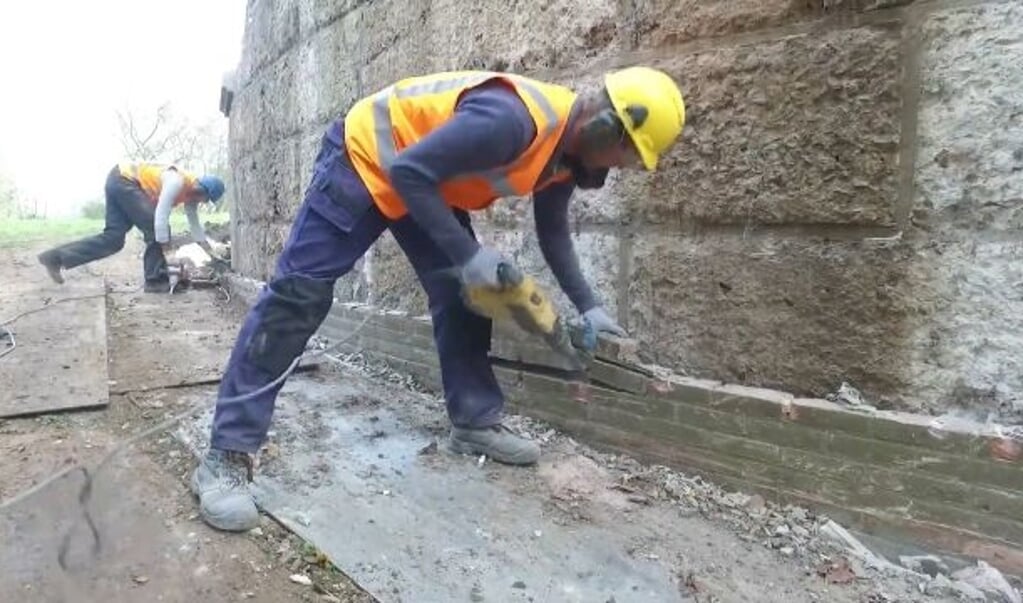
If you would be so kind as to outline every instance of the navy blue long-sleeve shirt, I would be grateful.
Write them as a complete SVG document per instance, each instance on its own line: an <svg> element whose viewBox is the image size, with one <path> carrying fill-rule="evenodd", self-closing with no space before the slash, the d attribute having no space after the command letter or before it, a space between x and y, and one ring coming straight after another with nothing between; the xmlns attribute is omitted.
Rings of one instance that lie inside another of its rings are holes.
<svg viewBox="0 0 1023 603"><path fill-rule="evenodd" d="M397 157L390 171L390 179L413 219L424 228L457 266L466 263L480 246L458 222L438 192L441 183L456 176L506 165L520 155L531 143L536 134L535 126L526 106L512 89L500 82L493 82L470 90L460 100L451 119L417 143L403 150ZM581 272L570 234L568 206L576 185L572 181L549 186L533 195L534 220L541 252L562 289L581 313L598 305L590 286Z"/></svg>

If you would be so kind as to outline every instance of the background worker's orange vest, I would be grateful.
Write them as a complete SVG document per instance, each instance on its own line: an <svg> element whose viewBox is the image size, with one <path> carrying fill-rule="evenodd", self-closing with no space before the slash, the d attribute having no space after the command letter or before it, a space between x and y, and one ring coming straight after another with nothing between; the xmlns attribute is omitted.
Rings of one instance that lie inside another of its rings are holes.
<svg viewBox="0 0 1023 603"><path fill-rule="evenodd" d="M387 174L398 153L415 143L452 118L457 101L465 91L493 79L500 79L511 85L527 107L536 127L536 136L531 144L516 160L501 168L461 176L441 184L440 193L449 206L470 210L483 209L500 197L530 194L537 188L538 180L554 153L565 129L576 94L569 89L514 75L475 71L463 71L408 78L356 103L345 118L345 141L353 167L366 185L381 213L391 219L398 219L407 213L404 203L392 187Z"/></svg>
<svg viewBox="0 0 1023 603"><path fill-rule="evenodd" d="M173 202L174 206L184 203L187 199L190 192L195 189L197 181L196 177L172 165L149 163L129 163L125 162L119 164L119 171L122 176L139 184L155 206L158 202L162 186L161 175L165 170L173 168L180 174L184 181L181 191Z"/></svg>

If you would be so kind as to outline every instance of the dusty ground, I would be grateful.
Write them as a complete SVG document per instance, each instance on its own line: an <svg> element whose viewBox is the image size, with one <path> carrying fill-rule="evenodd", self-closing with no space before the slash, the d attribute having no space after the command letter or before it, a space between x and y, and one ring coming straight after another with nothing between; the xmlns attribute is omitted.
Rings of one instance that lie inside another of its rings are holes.
<svg viewBox="0 0 1023 603"><path fill-rule="evenodd" d="M72 474L0 515L0 601L366 601L371 598L330 565L318 551L265 516L260 529L241 535L220 534L201 523L186 482L194 464L189 451L166 431L149 438L122 455L94 483L90 506L101 536L99 555L90 554L91 541L78 504L82 475ZM947 596L929 599L904 579L880 577L820 545L818 537L803 528L814 523L798 509L768 509L758 500L721 492L699 480L664 474L622 458L602 456L539 424L517 418L519 425L544 442L554 461L512 480L517 495L535 496L545 515L566 526L611 524L625 517L660 517L647 538L633 542L629 554L636 558L677 560L682 598L699 602L765 600L862 602L956 600ZM0 427L0 502L62 468L81 462L94 464L115 442L212 397L215 385L186 385L215 379L233 341L240 315L217 290L191 291L172 297L143 295L138 287L138 244L134 240L123 253L82 271L105 278L110 291L107 307L110 404L107 409L4 421ZM361 399L372 398L401 412L413 408L425 432L443 432L441 404L392 373L350 362L336 368ZM60 288L50 284L34 260L35 249L0 250L0 277L4 282L39 283L42 288L27 295L59 297ZM287 473L287 447L316 444L315 438L287 438L287 422L281 421L264 458L267 475ZM457 472L476 467L475 461L437 459L429 462ZM338 411L337 404L298 410L298 419L325 416ZM509 481L503 468L488 464L480 469L490 481ZM62 537L73 528L64 569L57 563ZM36 379L59 378L53 367L39 365ZM311 379L322 385L339 376L328 371ZM309 577L311 586L292 582L295 574ZM50 318L61 321L61 311L53 309ZM204 410L197 408L193 418L200 421ZM303 428L323 427L321 419ZM0 306L0 321L10 313ZM483 600L475 592L465 600Z"/></svg>
<svg viewBox="0 0 1023 603"><path fill-rule="evenodd" d="M67 572L56 563L62 536L78 514L76 501L83 480L75 473L0 514L0 601L364 601L369 599L298 539L268 518L256 532L235 536L211 530L200 521L186 481L194 464L187 451L166 434L158 434L118 456L112 467L96 479L91 507L103 541L98 558L90 555L91 540L84 522L77 525L69 548ZM181 409L181 400L200 391L212 400L213 386L144 390L185 381L214 378L236 333L237 313L225 308L220 291L191 291L168 300L142 294L139 285L139 242L132 240L121 254L68 274L68 280L104 276L111 291L108 300L110 407L104 411L71 413L0 421L0 502L61 469L82 461L93 465L114 443ZM37 245L29 249L0 249L0 280L28 291L28 282L44 287L36 304L42 305L44 297L60 298L62 289L50 282L34 260ZM184 350L174 345L181 340L165 337L167 324L154 309L161 307L173 314L190 317L191 332L186 335L196 344ZM39 366L38 379L60 378L60 367ZM293 573L311 577L315 587L291 582ZM46 311L50 320L61 321L60 306ZM0 321L14 312L0 304Z"/></svg>

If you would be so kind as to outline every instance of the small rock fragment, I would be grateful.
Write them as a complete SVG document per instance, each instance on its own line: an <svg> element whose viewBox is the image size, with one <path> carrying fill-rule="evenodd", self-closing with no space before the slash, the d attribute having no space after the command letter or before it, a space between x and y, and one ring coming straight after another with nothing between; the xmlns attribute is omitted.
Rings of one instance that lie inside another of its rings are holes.
<svg viewBox="0 0 1023 603"><path fill-rule="evenodd" d="M138 575L140 576L135 576L133 577L133 581L137 584L141 585L145 584L149 581L149 577L142 575Z"/></svg>
<svg viewBox="0 0 1023 603"><path fill-rule="evenodd" d="M313 584L311 579L307 576L302 574L293 574L288 577L294 583L306 586L310 586Z"/></svg>
<svg viewBox="0 0 1023 603"><path fill-rule="evenodd" d="M830 584L847 584L851 582L856 578L856 574L852 570L847 560L843 558L834 563L825 564L817 570L819 576L823 577Z"/></svg>
<svg viewBox="0 0 1023 603"><path fill-rule="evenodd" d="M751 513L758 514L762 513L766 507L766 503L762 496L755 494L750 497L750 498L747 504L747 507Z"/></svg>
<svg viewBox="0 0 1023 603"><path fill-rule="evenodd" d="M526 588L526 584L522 581L517 581L513 583L511 587L517 589L524 589Z"/></svg>
<svg viewBox="0 0 1023 603"><path fill-rule="evenodd" d="M924 594L931 596L950 596L957 595L960 599L968 601L987 601L987 596L978 589L964 582L958 581L953 581L944 575L940 574L925 585Z"/></svg>
<svg viewBox="0 0 1023 603"><path fill-rule="evenodd" d="M482 588L478 585L474 585L470 592L470 600L474 603L482 603L485 599L483 595Z"/></svg>
<svg viewBox="0 0 1023 603"><path fill-rule="evenodd" d="M902 566L916 572L925 574L933 578L941 574L949 574L949 569L945 563L938 557L931 555L918 555L916 556L900 556L899 561Z"/></svg>

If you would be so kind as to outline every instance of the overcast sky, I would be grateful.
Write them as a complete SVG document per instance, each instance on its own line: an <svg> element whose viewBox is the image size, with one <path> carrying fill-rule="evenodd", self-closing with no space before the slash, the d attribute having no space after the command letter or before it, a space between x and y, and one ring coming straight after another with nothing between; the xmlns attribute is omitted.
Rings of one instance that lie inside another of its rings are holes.
<svg viewBox="0 0 1023 603"><path fill-rule="evenodd" d="M13 179L20 190L46 200L49 214L65 213L83 201L101 196L106 173L120 158L115 110L129 105L149 112L168 100L178 111L202 120L218 114L219 92L223 73L237 67L245 21L245 0L177 0L173 2L150 0L1 0L0 5L0 171Z"/></svg>

